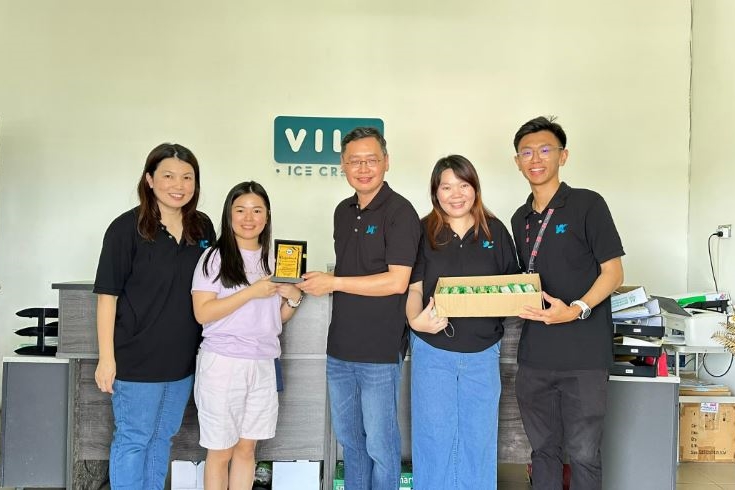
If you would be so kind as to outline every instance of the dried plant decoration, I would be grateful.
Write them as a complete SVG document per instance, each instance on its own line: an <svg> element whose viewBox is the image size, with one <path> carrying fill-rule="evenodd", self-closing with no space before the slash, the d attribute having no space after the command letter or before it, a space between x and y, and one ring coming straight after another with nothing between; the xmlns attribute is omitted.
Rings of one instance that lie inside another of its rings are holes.
<svg viewBox="0 0 735 490"><path fill-rule="evenodd" d="M722 324L726 328L723 330L717 331L711 337L724 346L730 353L735 354L735 316L730 316L727 318L727 322Z"/></svg>

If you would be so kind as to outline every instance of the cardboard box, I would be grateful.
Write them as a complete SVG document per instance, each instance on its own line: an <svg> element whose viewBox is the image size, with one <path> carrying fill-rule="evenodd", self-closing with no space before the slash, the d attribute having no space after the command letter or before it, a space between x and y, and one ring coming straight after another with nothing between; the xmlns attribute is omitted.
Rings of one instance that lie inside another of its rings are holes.
<svg viewBox="0 0 735 490"><path fill-rule="evenodd" d="M542 300L540 276L536 274L518 274L514 275L477 276L459 277L439 277L434 293L435 305L437 315L443 317L499 317L516 316L523 310L523 306L527 305L539 308L543 305ZM504 286L512 283L519 284L532 284L537 292L531 293L495 293L453 294L439 293L441 288L447 286L489 286L493 285Z"/></svg>
<svg viewBox="0 0 735 490"><path fill-rule="evenodd" d="M199 462L179 460L175 460L171 462L171 490L204 490L204 472L205 462L203 461Z"/></svg>
<svg viewBox="0 0 735 490"><path fill-rule="evenodd" d="M727 403L707 402L703 403L685 403L680 405L679 461L702 462L724 462L731 463L735 462L735 404Z"/></svg>
<svg viewBox="0 0 735 490"><path fill-rule="evenodd" d="M413 483L412 468L410 463L403 462L402 465L399 490L413 490ZM333 490L345 490L344 479L344 465L343 461L338 461L335 468L333 484Z"/></svg>
<svg viewBox="0 0 735 490"><path fill-rule="evenodd" d="M648 301L647 294L642 286L620 286L611 297L611 307L613 313L625 309L644 304Z"/></svg>
<svg viewBox="0 0 735 490"><path fill-rule="evenodd" d="M273 461L273 469L272 490L319 490L321 487L321 463L317 461L312 461L301 460L297 461Z"/></svg>

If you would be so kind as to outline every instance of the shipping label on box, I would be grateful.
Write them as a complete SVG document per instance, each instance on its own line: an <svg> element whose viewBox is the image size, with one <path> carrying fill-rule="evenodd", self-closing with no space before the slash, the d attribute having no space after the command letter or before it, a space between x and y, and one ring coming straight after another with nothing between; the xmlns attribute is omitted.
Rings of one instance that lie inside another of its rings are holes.
<svg viewBox="0 0 735 490"><path fill-rule="evenodd" d="M706 402L707 403L686 403L681 405L680 412L680 425L679 429L680 461L713 462L735 462L735 405L731 404Z"/></svg>
<svg viewBox="0 0 735 490"><path fill-rule="evenodd" d="M522 312L525 305L539 308L543 307L540 276L536 274L517 274L513 275L451 277L442 277L438 279L434 295L437 316L444 317L498 317L517 316ZM474 292L478 290L493 286L503 286L514 285L532 285L534 292ZM447 293L446 288L453 289L451 287L465 288L465 292Z"/></svg>

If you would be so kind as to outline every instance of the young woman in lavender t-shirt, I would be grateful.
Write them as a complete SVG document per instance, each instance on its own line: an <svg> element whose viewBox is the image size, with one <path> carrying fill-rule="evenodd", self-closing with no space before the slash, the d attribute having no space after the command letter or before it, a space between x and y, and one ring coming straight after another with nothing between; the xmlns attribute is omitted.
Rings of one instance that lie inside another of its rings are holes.
<svg viewBox="0 0 735 490"><path fill-rule="evenodd" d="M274 359L280 356L279 336L283 323L290 318L301 301L301 290L290 284L277 284L270 281L274 259L271 249L271 228L270 201L264 188L256 182L245 182L233 187L224 203L220 236L215 245L202 256L193 276L192 293L195 317L203 324L203 340L197 360L194 392L200 428L200 444L208 449L204 477L205 489L251 488L254 476L256 441L274 437L278 411Z"/></svg>

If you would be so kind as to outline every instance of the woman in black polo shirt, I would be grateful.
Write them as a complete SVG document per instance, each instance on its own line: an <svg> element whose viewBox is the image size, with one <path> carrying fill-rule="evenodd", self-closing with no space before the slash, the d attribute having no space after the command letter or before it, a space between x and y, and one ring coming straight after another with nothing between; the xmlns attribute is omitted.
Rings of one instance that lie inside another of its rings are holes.
<svg viewBox="0 0 735 490"><path fill-rule="evenodd" d="M506 227L483 206L477 172L470 161L458 154L439 159L433 170L430 183L433 209L422 221L422 237L409 288L406 310L411 331L412 456L415 486L423 490L465 488L497 489L497 433L500 390L499 357L503 327L501 318L442 318L434 316L432 295L439 277L514 274L519 272L514 246Z"/></svg>
<svg viewBox="0 0 735 490"><path fill-rule="evenodd" d="M213 225L206 215L196 210L200 188L199 167L194 155L182 145L165 143L153 149L148 156L138 186L140 205L122 214L111 223L105 234L93 291L98 294L97 317L99 360L94 379L101 391L111 393L115 427L110 453L110 481L113 489L162 489L167 475L171 439L179 430L185 408L191 393L196 352L201 338L201 327L194 318L190 290L194 269L202 252L215 238Z"/></svg>

